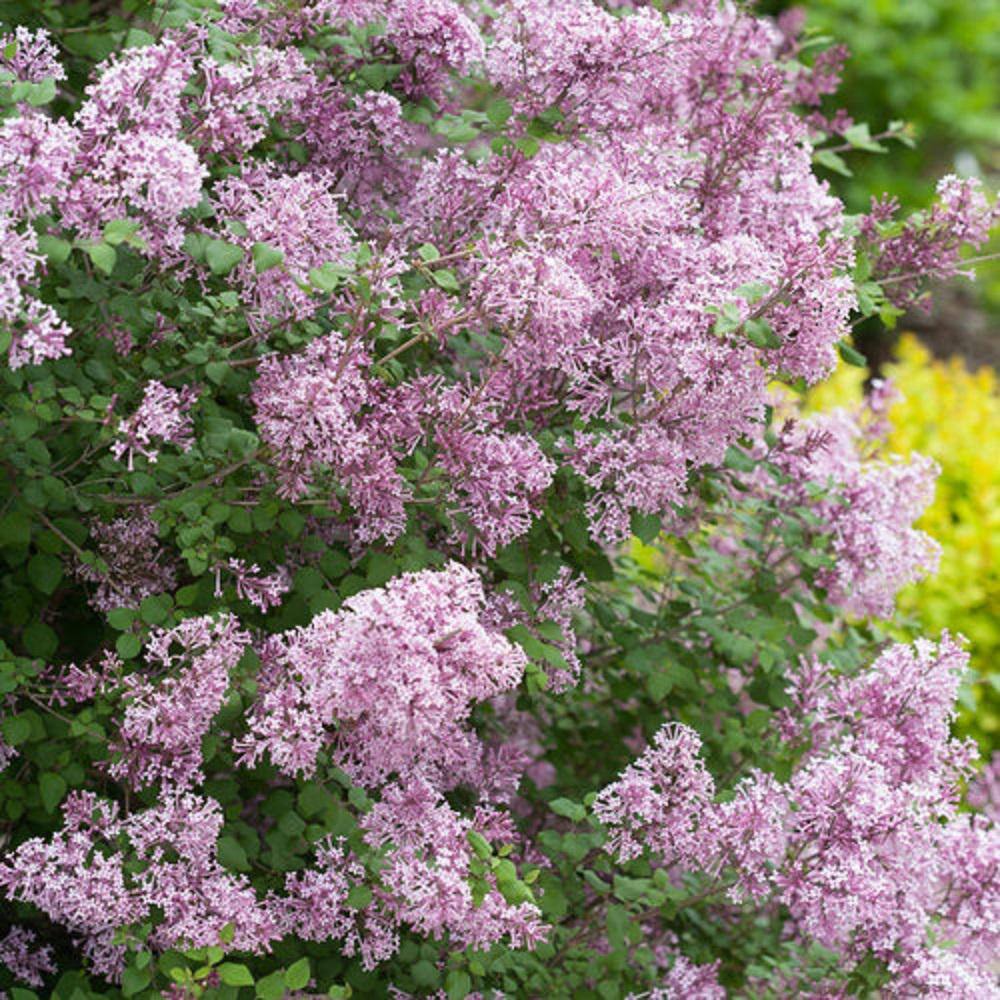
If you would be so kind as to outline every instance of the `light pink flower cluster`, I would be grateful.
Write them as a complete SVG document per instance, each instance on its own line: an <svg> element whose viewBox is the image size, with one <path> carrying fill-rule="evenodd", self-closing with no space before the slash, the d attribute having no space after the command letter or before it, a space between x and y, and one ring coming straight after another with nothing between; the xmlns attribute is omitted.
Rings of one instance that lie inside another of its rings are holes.
<svg viewBox="0 0 1000 1000"><path fill-rule="evenodd" d="M155 910L162 915L148 943L155 949L219 944L221 930L229 923L235 928L233 947L242 950L265 950L280 932L267 907L261 905L245 877L226 873L215 858L216 844L223 821L221 808L213 801L189 793L165 795L155 806L121 817L117 804L105 802L88 792L72 792L64 804L64 826L47 842L37 838L26 841L0 861L0 885L10 898L30 902L76 937L96 972L115 980L121 975L125 950L112 942L117 929L148 918Z"/></svg>
<svg viewBox="0 0 1000 1000"><path fill-rule="evenodd" d="M780 492L783 504L806 506L822 523L821 531L831 537L834 565L822 571L819 582L828 590L831 601L853 614L886 617L892 613L899 588L936 571L940 552L937 542L914 525L932 499L938 468L935 462L916 453L906 460L879 455L878 433L882 423L877 413L854 415L843 409L784 424L779 433L779 442L767 456L789 479L777 489L764 471L757 474L757 482L769 492ZM809 492L816 485L826 488L828 494L818 499ZM873 406L883 407L876 395Z"/></svg>
<svg viewBox="0 0 1000 1000"><path fill-rule="evenodd" d="M384 396L378 385L363 376L368 357L358 347L349 347L337 335L312 340L305 351L290 357L269 357L263 361L251 396L262 440L274 453L281 494L294 499L305 495L317 468L327 467L345 488L358 516L357 530L359 541L369 541L381 535L393 539L406 525L404 501L408 491L396 467L394 449L406 450L405 424L380 418L389 414L372 412Z"/></svg>
<svg viewBox="0 0 1000 1000"><path fill-rule="evenodd" d="M13 926L0 942L0 963L8 968L17 980L29 986L43 987L45 975L56 972L51 945L37 946L37 935L28 928Z"/></svg>
<svg viewBox="0 0 1000 1000"><path fill-rule="evenodd" d="M546 935L538 910L532 901L510 901L498 889L494 875L488 875L488 886L481 899L476 900L470 881L470 861L475 857L466 834L475 829L488 840L514 840L509 817L480 809L472 820L465 819L440 798L440 792L421 778L402 785L390 786L362 823L367 842L376 848L391 846L382 880L386 888L382 907L395 921L433 939L448 934L461 944L483 949L504 938L515 948L530 948Z"/></svg>
<svg viewBox="0 0 1000 1000"><path fill-rule="evenodd" d="M829 676L797 710L813 720L812 745L786 786L757 771L738 785L734 798L713 804L714 786L699 757L700 741L692 730L674 723L663 727L648 750L596 798L593 812L608 825L609 849L625 860L650 849L672 868L699 868L728 887L730 898L774 898L788 909L794 933L860 962L869 952L889 962L896 974L895 989L918 988L927 976L985 984L998 941L995 928L1000 898L997 870L1000 833L989 819L957 814L958 781L968 770L974 748L949 736L957 688L969 657L946 635L938 646L926 641L890 647L869 669L850 677ZM928 928L939 923L955 946L948 953L926 946Z"/></svg>
<svg viewBox="0 0 1000 1000"><path fill-rule="evenodd" d="M111 445L112 454L119 460L127 454L127 467L132 470L135 453L141 454L150 462L156 462L161 444L173 444L185 452L193 443L193 422L188 412L197 400L198 391L190 386L180 390L170 388L153 379L145 385L142 401L137 409L120 423L117 438Z"/></svg>
<svg viewBox="0 0 1000 1000"><path fill-rule="evenodd" d="M441 467L451 479L450 499L456 506L456 510L467 517L472 527L473 548L480 548L488 556L528 530L542 494L551 482L556 467L544 454L535 440L527 435L474 434L453 431L441 434ZM459 530L455 540L460 542L465 534Z"/></svg>
<svg viewBox="0 0 1000 1000"><path fill-rule="evenodd" d="M149 510L140 508L106 523L95 520L90 526L97 553L107 569L77 560L73 570L80 579L97 585L88 602L96 610L106 612L119 607L137 608L145 597L172 591L176 585L176 564L159 543L156 523Z"/></svg>
<svg viewBox="0 0 1000 1000"><path fill-rule="evenodd" d="M12 34L0 35L0 69L12 75L15 80L32 83L39 83L47 79L61 80L65 78L65 71L58 60L58 51L47 31L43 30L33 31L24 26L17 26ZM12 52L8 54L10 47Z"/></svg>
<svg viewBox="0 0 1000 1000"><path fill-rule="evenodd" d="M196 146L211 153L235 155L246 153L265 137L270 119L280 120L308 97L312 98L311 90L315 77L296 48L277 49L267 46L248 45L240 49L237 61L220 64L211 59L203 60L204 88L199 98L196 113L198 124L191 135Z"/></svg>
<svg viewBox="0 0 1000 1000"><path fill-rule="evenodd" d="M376 8L386 19L386 39L393 47L405 67L400 82L406 93L415 99L425 96L440 99L453 73L463 75L474 63L483 59L484 47L478 29L465 12L462 5L454 0L383 0Z"/></svg>
<svg viewBox="0 0 1000 1000"><path fill-rule="evenodd" d="M217 213L223 221L239 223L237 232L227 234L228 240L249 250L256 243L264 243L283 254L281 264L258 274L252 255L247 254L235 272L248 303L264 317L289 316L304 318L316 309L314 298L299 287L301 283L308 282L310 269L329 263L343 265L352 247L352 235L342 219L331 181L321 173L292 175L276 173L265 168L251 168L220 183L217 189Z"/></svg>
<svg viewBox="0 0 1000 1000"><path fill-rule="evenodd" d="M647 995L650 1000L725 1000L727 992L718 984L718 962L707 965L696 965L679 952L675 957L673 964L662 983Z"/></svg>
<svg viewBox="0 0 1000 1000"><path fill-rule="evenodd" d="M77 226L83 235L99 238L104 223L116 219L133 219L139 223L139 233L153 254L177 249L185 235L179 217L201 201L203 181L208 172L194 148L180 135L184 109L182 95L195 66L187 46L170 40L153 46L129 49L107 62L98 78L87 88L87 98L73 121L79 136L73 183L59 200L66 221Z"/></svg>
<svg viewBox="0 0 1000 1000"><path fill-rule="evenodd" d="M991 228L1000 218L1000 206L989 204L980 180L949 175L940 180L937 190L938 199L926 214L903 224L900 232L880 240L880 227L891 227L899 204L892 198L874 199L870 213L862 219L862 234L877 245L873 266L873 279L883 282L890 301L900 308L921 300L928 279L945 279L959 272L961 267L961 249L968 244L979 246L987 241Z"/></svg>
<svg viewBox="0 0 1000 1000"><path fill-rule="evenodd" d="M156 783L184 789L201 781L202 740L229 692L230 674L249 644L249 637L239 629L235 617L214 618L204 617L188 619L169 630L156 630L151 635L145 650L146 671L129 674L124 679L124 715L110 747L116 758L108 765L108 774L139 788Z"/></svg>
<svg viewBox="0 0 1000 1000"><path fill-rule="evenodd" d="M265 644L258 700L249 714L250 734L239 745L245 761L253 762L266 753L284 773L312 772L322 749L357 782L381 797L361 823L369 846L388 849L376 891L355 924L344 904L350 881L362 879L363 871L335 844L318 852L319 867L288 879L288 918L299 935L315 940L338 938L370 968L395 950L400 925L434 937L446 933L463 942L484 947L504 937L523 947L539 939L542 929L537 909L531 901L509 902L492 883L480 903L474 900L469 879L473 853L466 835L472 829L513 839L513 829L501 814L481 810L469 821L444 800L443 793L459 784L470 785L488 797L494 786L488 754L467 722L473 706L515 686L525 665L524 653L482 623L486 597L475 573L453 564L443 571L402 575L383 588L352 597L339 612L323 612L308 625Z"/></svg>
<svg viewBox="0 0 1000 1000"><path fill-rule="evenodd" d="M348 906L348 896L352 885L364 885L366 876L364 866L340 843L328 838L316 847L316 867L287 875L285 887L287 895L282 908L285 933L293 933L306 940L319 941L338 940L346 956L360 955L364 969L371 969L394 954L399 944L398 930L379 906L382 900L370 902L359 911Z"/></svg>
<svg viewBox="0 0 1000 1000"><path fill-rule="evenodd" d="M380 785L393 776L429 775L445 788L474 778L479 742L466 723L473 706L517 685L525 664L524 654L501 634L489 630L481 621L485 599L480 580L473 571L452 563L446 570L401 575L382 588L363 592L345 602L342 610L321 612L309 625L269 640L262 653L264 661L257 702L250 711L250 733L241 746L246 760L253 761L266 754L287 774L313 772L319 750L329 747L336 762L358 782L369 787Z"/></svg>
<svg viewBox="0 0 1000 1000"><path fill-rule="evenodd" d="M710 805L715 792L714 781L700 759L701 741L693 730L680 724L668 724L658 731L651 746L623 772L617 781L601 790L594 803L594 814L610 828L609 846L616 855L625 860L637 857L648 847L673 863L691 866L705 856L707 846L703 832L699 828L702 817Z"/></svg>
<svg viewBox="0 0 1000 1000"><path fill-rule="evenodd" d="M5 189L0 188L0 321L11 330L11 340L8 352L8 363L14 370L28 364L39 364L47 360L59 358L71 354L66 342L72 331L52 307L27 294L23 286L32 281L41 262L34 233L14 228L7 204L9 197Z"/></svg>
<svg viewBox="0 0 1000 1000"><path fill-rule="evenodd" d="M263 612L280 605L283 595L291 588L291 577L286 567L280 567L272 574L263 574L256 563L249 565L243 559L232 558L216 568L216 582L215 596L222 597L221 579L223 568L234 576L236 594L239 599L245 599Z"/></svg>
<svg viewBox="0 0 1000 1000"><path fill-rule="evenodd" d="M8 119L0 125L0 188L13 216L30 218L41 212L52 198L61 194L69 183L75 150L76 133L70 125L63 121L51 119L39 111L26 110L20 116Z"/></svg>

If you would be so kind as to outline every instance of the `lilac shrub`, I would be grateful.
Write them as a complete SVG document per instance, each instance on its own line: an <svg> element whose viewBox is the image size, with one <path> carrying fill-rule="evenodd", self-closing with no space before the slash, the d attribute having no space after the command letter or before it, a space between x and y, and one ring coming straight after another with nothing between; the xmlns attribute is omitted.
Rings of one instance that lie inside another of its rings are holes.
<svg viewBox="0 0 1000 1000"><path fill-rule="evenodd" d="M938 545L914 525L933 495L935 465L886 453L884 415L892 387L874 385L865 410L803 417L791 396L857 358L850 329L871 315L890 322L987 239L997 211L978 181L946 177L928 211L900 219L891 195L851 218L820 174L852 120L827 104L845 54L798 37L798 24L703 0L652 4L557 0L234 0L72 5L20 2L0 34L0 553L5 565L0 616L0 988L7 997L659 997L998 997L996 774L950 732L968 661L960 638L893 621L896 591L935 570Z"/></svg>

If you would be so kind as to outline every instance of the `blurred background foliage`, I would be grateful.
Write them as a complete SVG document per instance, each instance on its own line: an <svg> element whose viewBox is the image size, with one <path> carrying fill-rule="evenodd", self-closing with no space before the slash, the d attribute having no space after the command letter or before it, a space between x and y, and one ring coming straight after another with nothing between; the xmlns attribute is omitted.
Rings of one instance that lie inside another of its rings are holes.
<svg viewBox="0 0 1000 1000"><path fill-rule="evenodd" d="M852 212L866 211L872 196L891 189L906 209L920 209L930 204L937 178L946 173L981 176L995 192L1000 174L1000 4L995 0L806 0L800 3L766 0L758 6L773 16L797 6L805 10L807 29L846 45L850 52L839 91L828 100L827 111L843 106L856 122L867 122L873 135L883 132L891 122L902 120L913 126L914 148L892 143L884 156L856 150L843 154L853 176L844 177L820 168ZM938 356L948 354L949 331L935 327L952 325L951 337L970 348L968 325L974 330L972 354L995 365L1000 361L1000 345L994 335L991 344L981 342L989 334L976 310L985 310L995 331L1000 314L1000 262L980 266L975 289L959 286L938 296L937 315L920 320ZM1000 238L995 238L987 252L1000 252Z"/></svg>

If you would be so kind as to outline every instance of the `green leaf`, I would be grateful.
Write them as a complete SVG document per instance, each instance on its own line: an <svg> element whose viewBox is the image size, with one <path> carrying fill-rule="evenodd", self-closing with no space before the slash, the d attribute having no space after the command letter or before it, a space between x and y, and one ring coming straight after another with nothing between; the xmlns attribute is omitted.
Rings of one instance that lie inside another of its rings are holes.
<svg viewBox="0 0 1000 1000"><path fill-rule="evenodd" d="M673 687L673 679L668 673L657 672L650 675L647 679L646 684L648 692L653 699L658 702L667 696Z"/></svg>
<svg viewBox="0 0 1000 1000"><path fill-rule="evenodd" d="M139 610L142 621L148 624L156 625L164 623L169 616L172 602L169 596L165 594L147 596L141 603Z"/></svg>
<svg viewBox="0 0 1000 1000"><path fill-rule="evenodd" d="M591 887L601 895L609 895L612 887L604 881L594 872L586 868L582 873L584 879Z"/></svg>
<svg viewBox="0 0 1000 1000"><path fill-rule="evenodd" d="M96 268L106 275L110 275L114 269L117 259L117 254L113 246L103 242L90 245L86 247L86 251L90 259Z"/></svg>
<svg viewBox="0 0 1000 1000"><path fill-rule="evenodd" d="M139 223L135 221L126 219L117 219L109 222L104 226L103 233L105 242L111 245L117 245L125 241L135 235L139 227Z"/></svg>
<svg viewBox="0 0 1000 1000"><path fill-rule="evenodd" d="M23 640L25 647L30 655L44 659L50 656L58 647L58 638L55 632L49 626L39 622L34 622L25 629L23 635Z"/></svg>
<svg viewBox="0 0 1000 1000"><path fill-rule="evenodd" d="M43 806L48 813L53 813L61 801L67 790L67 784L63 777L52 772L43 772L39 779L39 790Z"/></svg>
<svg viewBox="0 0 1000 1000"><path fill-rule="evenodd" d="M151 980L153 971L149 968L139 969L129 965L124 971L122 978L122 992L127 998L137 994L147 987Z"/></svg>
<svg viewBox="0 0 1000 1000"><path fill-rule="evenodd" d="M39 251L45 255L51 264L62 264L67 260L72 250L72 245L69 241L47 234L41 234L37 240Z"/></svg>
<svg viewBox="0 0 1000 1000"><path fill-rule="evenodd" d="M117 638L116 645L116 649L119 655L125 660L133 658L140 652L141 646L141 642L139 637L133 633L124 633Z"/></svg>
<svg viewBox="0 0 1000 1000"><path fill-rule="evenodd" d="M519 138L515 141L515 145L522 153L526 158L530 158L537 154L540 147L538 140L532 136L528 135Z"/></svg>
<svg viewBox="0 0 1000 1000"><path fill-rule="evenodd" d="M51 102L56 95L56 84L54 78L48 78L40 82L29 85L26 99L28 103L34 106L40 106Z"/></svg>
<svg viewBox="0 0 1000 1000"><path fill-rule="evenodd" d="M242 259L244 255L244 250L238 246L220 239L211 239L205 249L205 258L212 272L217 275L223 276L231 272Z"/></svg>
<svg viewBox="0 0 1000 1000"><path fill-rule="evenodd" d="M291 990L300 990L305 988L311 977L310 963L308 957L302 957L291 966L287 970L284 975L284 981L287 988Z"/></svg>
<svg viewBox="0 0 1000 1000"><path fill-rule="evenodd" d="M218 974L222 982L227 985L234 986L250 986L254 985L254 979L252 974L248 968L242 964L228 962L220 965L217 969Z"/></svg>
<svg viewBox="0 0 1000 1000"><path fill-rule="evenodd" d="M135 611L132 609L124 608L116 608L108 612L106 617L109 625L113 628L119 631L124 631L130 628L136 617Z"/></svg>
<svg viewBox="0 0 1000 1000"><path fill-rule="evenodd" d="M63 576L63 569L62 562L55 556L43 553L33 556L27 566L28 577L34 587L42 593L50 596L56 589Z"/></svg>
<svg viewBox="0 0 1000 1000"><path fill-rule="evenodd" d="M662 526L660 517L654 514L643 514L635 511L631 518L631 530L642 542L648 545L655 541L659 534Z"/></svg>
<svg viewBox="0 0 1000 1000"><path fill-rule="evenodd" d="M23 546L29 543L31 535L31 521L23 512L12 512L0 519L0 546Z"/></svg>
<svg viewBox="0 0 1000 1000"><path fill-rule="evenodd" d="M433 272L434 281L442 288L448 291L458 291L460 286L454 273L449 269L443 268Z"/></svg>
<svg viewBox="0 0 1000 1000"><path fill-rule="evenodd" d="M463 1000L471 992L472 986L471 978L468 973L463 970L451 970L447 976L445 982L445 990L449 1000Z"/></svg>
<svg viewBox="0 0 1000 1000"><path fill-rule="evenodd" d="M745 451L737 445L732 445L727 449L724 459L724 466L728 468L743 472L752 472L756 466L754 459Z"/></svg>
<svg viewBox="0 0 1000 1000"><path fill-rule="evenodd" d="M501 129L511 117L513 110L509 101L503 98L498 98L487 105L485 113L490 124L496 129Z"/></svg>
<svg viewBox="0 0 1000 1000"><path fill-rule="evenodd" d="M362 909L371 903L373 896L372 890L367 885L355 885L350 890L347 897L347 905L354 909Z"/></svg>
<svg viewBox="0 0 1000 1000"><path fill-rule="evenodd" d="M834 172L846 177L852 177L853 173L847 166L844 160L837 154L831 151L820 149L813 153L813 160L817 165L822 166Z"/></svg>
<svg viewBox="0 0 1000 1000"><path fill-rule="evenodd" d="M32 727L29 719L23 716L6 716L0 720L0 733L7 744L11 746L17 746L27 741L31 734Z"/></svg>
<svg viewBox="0 0 1000 1000"><path fill-rule="evenodd" d="M586 810L582 805L569 799L560 797L553 800L548 804L550 810L554 813L569 819L575 822L582 822L586 817Z"/></svg>
<svg viewBox="0 0 1000 1000"><path fill-rule="evenodd" d="M250 870L250 865L246 852L238 840L231 836L226 835L219 838L217 845L217 854L219 862L227 868L237 871L244 872Z"/></svg>
<svg viewBox="0 0 1000 1000"><path fill-rule="evenodd" d="M767 321L760 319L752 319L745 322L744 326L748 340L756 346L765 349L776 349L782 347L782 341L773 330Z"/></svg>
<svg viewBox="0 0 1000 1000"><path fill-rule="evenodd" d="M862 122L850 127L844 131L843 136L852 147L870 152L883 153L888 150L885 146L872 139L868 123Z"/></svg>
<svg viewBox="0 0 1000 1000"><path fill-rule="evenodd" d="M867 361L865 356L858 351L845 340L840 340L837 345L838 351L842 359L847 363L856 367L867 368Z"/></svg>
<svg viewBox="0 0 1000 1000"><path fill-rule="evenodd" d="M286 991L284 974L281 969L257 981L255 986L256 995L263 1000L282 1000Z"/></svg>
<svg viewBox="0 0 1000 1000"><path fill-rule="evenodd" d="M262 273L284 263L284 251L263 242L255 242L252 247L252 256L256 273Z"/></svg>
<svg viewBox="0 0 1000 1000"><path fill-rule="evenodd" d="M414 981L418 986L428 988L435 987L439 984L440 978L437 968L430 961L423 959L413 965L410 971L412 977Z"/></svg>
<svg viewBox="0 0 1000 1000"><path fill-rule="evenodd" d="M309 269L309 279L312 285L319 290L328 293L333 292L341 282L345 274L344 270L331 262L327 262L320 267Z"/></svg>
<svg viewBox="0 0 1000 1000"><path fill-rule="evenodd" d="M486 860L490 858L492 854L492 849L490 843L481 834L474 830L469 830L466 835L469 843L475 852L481 859Z"/></svg>

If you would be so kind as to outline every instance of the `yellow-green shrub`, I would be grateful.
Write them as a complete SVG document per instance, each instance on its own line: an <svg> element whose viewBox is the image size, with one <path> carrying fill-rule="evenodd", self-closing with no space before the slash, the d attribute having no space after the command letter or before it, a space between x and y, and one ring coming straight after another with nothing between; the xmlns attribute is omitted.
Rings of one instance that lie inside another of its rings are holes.
<svg viewBox="0 0 1000 1000"><path fill-rule="evenodd" d="M1000 464L997 460L996 440L1000 421L1000 396L996 371L984 367L973 374L957 358L944 362L936 360L912 335L906 335L899 341L898 360L885 370L904 397L890 408L890 449L904 456L916 450L935 459L942 469L934 501L918 524L939 542L943 549L939 573L901 592L900 609L915 613L927 631L949 628L969 638L973 665L983 679L975 688L975 700L967 699L961 725L989 749L1000 732L1000 562ZM808 407L820 410L861 399L864 372L842 366L835 377L811 393Z"/></svg>

